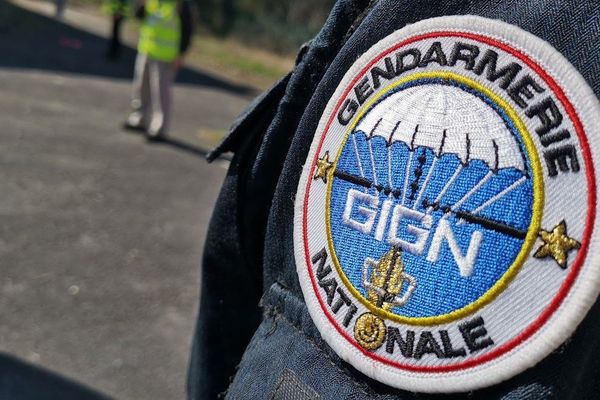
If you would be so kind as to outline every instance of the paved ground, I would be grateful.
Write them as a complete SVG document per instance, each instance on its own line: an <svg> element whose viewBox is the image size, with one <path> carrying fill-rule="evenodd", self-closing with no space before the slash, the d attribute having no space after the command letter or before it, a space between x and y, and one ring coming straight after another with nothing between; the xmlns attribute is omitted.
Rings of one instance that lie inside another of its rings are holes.
<svg viewBox="0 0 600 400"><path fill-rule="evenodd" d="M249 99L249 91L196 70L185 70L175 92L176 109L172 143L149 146L140 136L122 132L118 127L127 110L133 53L130 48L118 65L103 61L104 41L97 35L54 21L6 2L0 2L0 122L0 354L0 378L5 379L7 370L19 376L24 388L14 388L14 392L34 390L36 383L66 377L116 399L181 399L184 395L184 381L198 298L199 263L206 226L226 167L224 160L208 166L203 157L203 148L214 142ZM91 398L89 393L79 392L72 398ZM71 398L66 393L55 398Z"/></svg>

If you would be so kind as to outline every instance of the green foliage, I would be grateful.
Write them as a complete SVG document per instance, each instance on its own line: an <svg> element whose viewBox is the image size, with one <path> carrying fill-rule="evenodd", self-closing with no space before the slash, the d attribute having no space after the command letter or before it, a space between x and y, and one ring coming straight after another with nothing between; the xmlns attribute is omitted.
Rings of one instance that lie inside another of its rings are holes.
<svg viewBox="0 0 600 400"><path fill-rule="evenodd" d="M335 0L304 0L300 1L286 0L196 0L200 22L203 27L218 35L225 36L232 35L248 44L265 48L282 53L294 53L300 45L311 38L318 32Z"/></svg>

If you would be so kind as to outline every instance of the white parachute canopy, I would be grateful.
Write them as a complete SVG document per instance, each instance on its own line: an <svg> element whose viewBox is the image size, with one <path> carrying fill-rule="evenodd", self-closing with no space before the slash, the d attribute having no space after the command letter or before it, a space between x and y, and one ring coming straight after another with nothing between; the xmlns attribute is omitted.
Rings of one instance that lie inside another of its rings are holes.
<svg viewBox="0 0 600 400"><path fill-rule="evenodd" d="M526 174L525 162L518 142L497 112L482 100L459 88L447 85L419 85L394 93L376 105L358 125L355 131L362 131L368 136L381 136L391 143L399 141L405 143L412 151L418 147L431 148L438 157L444 154L453 153L465 164L472 160L482 160L493 171L512 167Z"/></svg>

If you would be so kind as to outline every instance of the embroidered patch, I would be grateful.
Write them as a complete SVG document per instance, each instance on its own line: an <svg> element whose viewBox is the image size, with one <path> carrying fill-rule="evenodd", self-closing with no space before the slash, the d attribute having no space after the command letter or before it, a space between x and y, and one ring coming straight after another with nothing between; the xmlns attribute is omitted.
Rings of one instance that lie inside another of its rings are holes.
<svg viewBox="0 0 600 400"><path fill-rule="evenodd" d="M597 297L600 280L598 239L593 232L596 222L596 182L593 160L600 146L600 106L591 89L571 64L546 42L518 28L499 21L469 16L455 16L425 20L392 33L360 57L345 75L322 115L297 191L294 228L297 269L309 312L325 340L340 356L366 375L397 388L425 392L467 391L500 382L536 364L571 335Z"/></svg>

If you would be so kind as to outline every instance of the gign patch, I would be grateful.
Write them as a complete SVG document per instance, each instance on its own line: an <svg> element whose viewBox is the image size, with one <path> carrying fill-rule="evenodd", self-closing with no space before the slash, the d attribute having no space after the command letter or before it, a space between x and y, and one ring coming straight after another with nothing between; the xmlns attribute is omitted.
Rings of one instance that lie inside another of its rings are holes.
<svg viewBox="0 0 600 400"><path fill-rule="evenodd" d="M600 107L595 95L572 65L548 43L507 23L470 16L455 16L425 20L397 31L376 44L349 69L323 113L297 191L294 227L297 270L310 314L325 340L339 355L368 376L392 386L412 391L433 392L465 391L496 383L536 364L570 336L598 296L599 282L596 195L596 181L593 161L600 146Z"/></svg>

